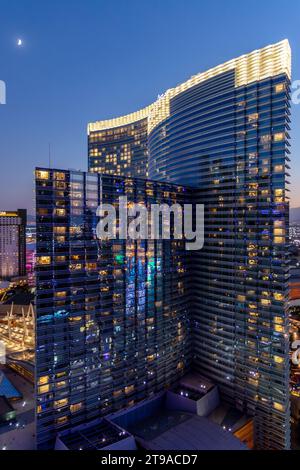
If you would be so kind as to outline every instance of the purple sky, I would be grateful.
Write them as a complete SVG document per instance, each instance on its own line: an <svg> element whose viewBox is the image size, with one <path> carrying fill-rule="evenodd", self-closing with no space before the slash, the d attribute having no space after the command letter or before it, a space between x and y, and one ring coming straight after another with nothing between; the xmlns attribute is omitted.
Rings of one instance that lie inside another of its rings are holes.
<svg viewBox="0 0 300 470"><path fill-rule="evenodd" d="M293 80L300 79L299 29L300 5L299 0L289 0L288 5L279 0L249 1L150 0L43 0L1 0L0 15L0 79L7 83L7 104L0 107L0 152L1 162L0 185L0 209L26 208L33 213L33 170L36 165L48 166L48 146L51 141L53 167L87 169L87 147L86 126L89 121L108 118L137 110L152 102L159 94L195 74L239 55L286 38L290 39L293 55ZM291 174L292 206L300 206L300 165L298 157L300 146L300 104L292 108L292 165ZM24 47L16 47L18 37L24 40Z"/></svg>

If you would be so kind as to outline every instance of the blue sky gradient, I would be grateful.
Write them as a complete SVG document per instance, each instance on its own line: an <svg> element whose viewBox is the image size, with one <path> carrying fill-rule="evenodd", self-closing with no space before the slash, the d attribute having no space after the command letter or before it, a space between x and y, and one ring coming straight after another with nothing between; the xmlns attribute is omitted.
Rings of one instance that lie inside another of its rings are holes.
<svg viewBox="0 0 300 470"><path fill-rule="evenodd" d="M87 145L86 126L89 121L108 118L134 111L150 103L161 93L191 76L232 58L286 38L290 40L293 56L293 80L300 80L300 0L284 2L277 0L250 0L243 2L236 0L183 0L0 0L0 80L5 80L7 87L7 104L0 107L0 210L27 207L31 214L34 206L33 171L36 165L48 166L48 146L51 141L52 166L87 170ZM300 206L300 165L298 156L300 148L300 103L292 108L292 168L291 173L292 207ZM19 36L24 42L23 47L17 47L16 43Z"/></svg>

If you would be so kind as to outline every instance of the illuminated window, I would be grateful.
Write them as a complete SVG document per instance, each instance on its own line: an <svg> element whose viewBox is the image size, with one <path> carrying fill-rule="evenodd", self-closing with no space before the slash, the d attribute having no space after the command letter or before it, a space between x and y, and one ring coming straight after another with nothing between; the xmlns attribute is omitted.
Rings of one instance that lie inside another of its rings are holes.
<svg viewBox="0 0 300 470"><path fill-rule="evenodd" d="M51 262L51 257L49 256L40 256L42 257L37 257L37 264L40 265L49 265Z"/></svg>
<svg viewBox="0 0 300 470"><path fill-rule="evenodd" d="M237 134L237 139L243 139L245 137L246 133L246 131L239 131Z"/></svg>
<svg viewBox="0 0 300 470"><path fill-rule="evenodd" d="M57 263L64 262L66 261L66 256L57 256L56 255L55 260Z"/></svg>
<svg viewBox="0 0 300 470"><path fill-rule="evenodd" d="M37 179L48 180L49 178L49 171L38 170L37 172L36 170L36 175Z"/></svg>
<svg viewBox="0 0 300 470"><path fill-rule="evenodd" d="M43 376L38 379L38 384L41 385L47 384L49 380L49 376Z"/></svg>
<svg viewBox="0 0 300 470"><path fill-rule="evenodd" d="M66 210L64 209L55 209L55 212L54 212L56 216L60 216L61 217L66 215Z"/></svg>
<svg viewBox="0 0 300 470"><path fill-rule="evenodd" d="M66 373L64 370L63 372L59 372L56 374L56 378L60 378L66 375Z"/></svg>
<svg viewBox="0 0 300 470"><path fill-rule="evenodd" d="M43 385L38 388L39 389L39 393L41 394L44 393L48 393L50 389L50 387L48 383L47 385Z"/></svg>
<svg viewBox="0 0 300 470"><path fill-rule="evenodd" d="M82 402L81 402L79 403L78 403L70 405L70 411L71 413L75 413L81 410L82 406Z"/></svg>
<svg viewBox="0 0 300 470"><path fill-rule="evenodd" d="M128 394L133 392L135 388L134 385L129 385L131 386L126 386L125 389L125 393Z"/></svg>
<svg viewBox="0 0 300 470"><path fill-rule="evenodd" d="M271 301L268 299L261 299L261 304L267 306L271 304Z"/></svg>
<svg viewBox="0 0 300 470"><path fill-rule="evenodd" d="M271 135L269 134L265 134L267 135L262 135L260 139L262 143L269 143L271 140Z"/></svg>
<svg viewBox="0 0 300 470"><path fill-rule="evenodd" d="M251 152L250 154L249 152L248 158L249 156L249 161L251 162L255 162L257 159L257 153L255 152Z"/></svg>
<svg viewBox="0 0 300 470"><path fill-rule="evenodd" d="M276 292L272 295L274 295L274 299L278 301L280 301L284 299L284 295L281 293Z"/></svg>
<svg viewBox="0 0 300 470"><path fill-rule="evenodd" d="M65 381L61 381L56 383L56 388L61 388L66 386L67 382Z"/></svg>
<svg viewBox="0 0 300 470"><path fill-rule="evenodd" d="M275 325L274 329L275 329L276 332L283 332L284 330L284 328L280 325Z"/></svg>
<svg viewBox="0 0 300 470"><path fill-rule="evenodd" d="M276 173L283 172L284 170L284 165L275 165L274 168L274 172Z"/></svg>
<svg viewBox="0 0 300 470"><path fill-rule="evenodd" d="M63 417L59 417L55 419L55 423L58 425L61 425L67 422L68 421L68 417L66 416L61 416Z"/></svg>
<svg viewBox="0 0 300 470"><path fill-rule="evenodd" d="M278 83L280 84L276 84L275 87L275 93L279 93L284 91L285 89L285 84L283 83Z"/></svg>
<svg viewBox="0 0 300 470"><path fill-rule="evenodd" d="M76 270L80 270L82 269L82 265L81 263L77 263L75 264L71 264L69 265L69 269L72 271Z"/></svg>
<svg viewBox="0 0 300 470"><path fill-rule="evenodd" d="M249 115L248 116L248 122L250 123L257 122L259 116L258 113L253 113Z"/></svg>
<svg viewBox="0 0 300 470"><path fill-rule="evenodd" d="M61 291L59 292L55 292L55 294L54 294L56 298L62 298L66 296L67 294L67 292L65 291Z"/></svg>
<svg viewBox="0 0 300 470"><path fill-rule="evenodd" d="M37 211L37 215L42 216L48 215L48 209L44 208L38 208Z"/></svg>
<svg viewBox="0 0 300 470"><path fill-rule="evenodd" d="M279 410L277 411L282 411L284 410L284 406L281 404L277 402L273 402L273 405L274 409Z"/></svg>
<svg viewBox="0 0 300 470"><path fill-rule="evenodd" d="M54 177L56 180L63 181L65 180L65 173L61 172L55 172L54 175Z"/></svg>
<svg viewBox="0 0 300 470"><path fill-rule="evenodd" d="M64 406L68 404L68 399L66 398L64 399L62 399L54 401L54 406L55 408L59 408Z"/></svg>
<svg viewBox="0 0 300 470"><path fill-rule="evenodd" d="M285 136L286 135L282 132L278 133L275 133L274 136L274 141L277 142L284 140Z"/></svg>
<svg viewBox="0 0 300 470"><path fill-rule="evenodd" d="M66 232L66 227L57 226L55 227L54 228L54 233L59 234L65 234Z"/></svg>
<svg viewBox="0 0 300 470"><path fill-rule="evenodd" d="M284 362L284 358L276 355L274 357L274 362L279 364Z"/></svg>
<svg viewBox="0 0 300 470"><path fill-rule="evenodd" d="M283 227L284 225L284 221L280 220L275 220L274 223L274 227L278 228L279 227Z"/></svg>
<svg viewBox="0 0 300 470"><path fill-rule="evenodd" d="M97 263L87 263L86 265L86 269L89 270L93 270L97 269Z"/></svg>

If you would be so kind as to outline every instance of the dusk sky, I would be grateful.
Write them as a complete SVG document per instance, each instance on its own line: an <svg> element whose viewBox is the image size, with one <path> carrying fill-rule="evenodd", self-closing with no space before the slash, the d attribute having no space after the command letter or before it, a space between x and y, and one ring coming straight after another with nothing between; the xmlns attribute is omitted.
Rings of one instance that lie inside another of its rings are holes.
<svg viewBox="0 0 300 470"><path fill-rule="evenodd" d="M0 105L0 152L1 162L0 185L0 211L26 207L33 214L33 170L36 165L48 166L48 147L51 142L52 166L87 170L87 141L86 128L89 121L113 117L135 111L154 101L159 94L197 73L255 49L288 38L292 47L293 61L293 80L300 80L300 0L284 2L278 0L242 1L164 0L52 0L48 2L37 0L0 0L0 79L7 83L7 105ZM292 207L300 207L300 103L292 108L292 167L291 171ZM17 46L18 37L24 41L22 47Z"/></svg>

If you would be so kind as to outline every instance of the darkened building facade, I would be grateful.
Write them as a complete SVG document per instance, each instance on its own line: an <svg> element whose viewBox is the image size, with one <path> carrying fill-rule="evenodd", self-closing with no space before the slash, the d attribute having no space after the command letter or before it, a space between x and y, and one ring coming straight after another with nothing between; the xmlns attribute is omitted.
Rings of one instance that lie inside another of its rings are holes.
<svg viewBox="0 0 300 470"><path fill-rule="evenodd" d="M27 213L26 209L19 209L15 211L4 211L0 212L0 279L9 279L15 277L26 275L26 233Z"/></svg>
<svg viewBox="0 0 300 470"><path fill-rule="evenodd" d="M127 196L128 202L159 203L183 203L189 196L189 190L182 186L123 177L47 169L36 169L36 202L37 248L36 272L37 282L36 328L37 334L36 368L37 418L37 439L39 447L49 448L59 431L131 405L169 386L180 377L190 365L190 321L188 311L187 259L183 240L99 240L96 236L96 210L101 201L116 205L119 196Z"/></svg>
<svg viewBox="0 0 300 470"><path fill-rule="evenodd" d="M90 124L88 133L109 132L142 119L147 120L148 174L154 180L194 186L197 201L205 204L205 244L203 250L194 253L190 276L193 294L191 306L193 348L193 366L203 374L217 382L225 400L255 417L256 448L290 448L288 305L289 262L287 249L289 224L288 205L288 192L291 52L286 40L230 61L191 78L184 83L166 91L156 102L144 109L126 116Z"/></svg>

